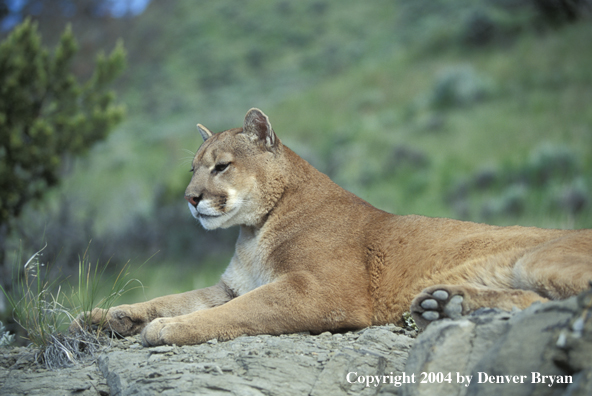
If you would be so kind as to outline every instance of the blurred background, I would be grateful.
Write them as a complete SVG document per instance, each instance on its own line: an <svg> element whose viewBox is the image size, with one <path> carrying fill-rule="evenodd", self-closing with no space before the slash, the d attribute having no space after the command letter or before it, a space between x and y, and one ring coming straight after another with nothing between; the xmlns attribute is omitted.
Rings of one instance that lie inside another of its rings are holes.
<svg viewBox="0 0 592 396"><path fill-rule="evenodd" d="M127 67L112 86L127 113L122 121L83 155L62 155L58 183L42 192L42 198L28 203L1 236L4 280L44 246L41 260L66 278L77 269L81 257L109 267L107 273L115 273L129 261L132 276L145 286L124 295L119 302L130 302L215 284L232 255L237 229L204 231L191 216L182 195L190 177L190 162L201 141L195 126L199 121L215 132L240 126L247 109L258 106L266 113L281 140L333 180L379 208L397 214L418 214L499 224L565 228L592 228L592 2L588 0L304 0L296 1L246 0L5 0L0 2L1 36L3 40L28 17L37 22L43 44L52 50L69 23L79 47L70 69L82 83L91 75L98 52L110 53L122 38L127 55Z"/></svg>

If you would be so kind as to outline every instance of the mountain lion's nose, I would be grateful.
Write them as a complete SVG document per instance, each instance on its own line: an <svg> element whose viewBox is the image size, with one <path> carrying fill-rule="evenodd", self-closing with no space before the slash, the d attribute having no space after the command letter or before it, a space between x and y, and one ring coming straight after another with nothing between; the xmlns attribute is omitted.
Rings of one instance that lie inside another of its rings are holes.
<svg viewBox="0 0 592 396"><path fill-rule="evenodd" d="M195 197L197 196L187 196L186 194L185 198L192 206L197 207L198 204L201 199L201 196Z"/></svg>

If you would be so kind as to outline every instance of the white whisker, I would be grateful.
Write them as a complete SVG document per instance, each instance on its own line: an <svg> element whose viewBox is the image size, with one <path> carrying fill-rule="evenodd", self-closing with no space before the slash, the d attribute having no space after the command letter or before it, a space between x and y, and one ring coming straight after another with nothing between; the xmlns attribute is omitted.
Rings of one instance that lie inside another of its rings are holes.
<svg viewBox="0 0 592 396"><path fill-rule="evenodd" d="M184 165L191 164L195 156L195 152L191 152L193 151L186 149L182 149L180 150L186 153L191 155L179 158L179 161L180 165Z"/></svg>
<svg viewBox="0 0 592 396"><path fill-rule="evenodd" d="M190 157L179 158L179 166L184 166L191 165L193 161L193 159L194 158Z"/></svg>

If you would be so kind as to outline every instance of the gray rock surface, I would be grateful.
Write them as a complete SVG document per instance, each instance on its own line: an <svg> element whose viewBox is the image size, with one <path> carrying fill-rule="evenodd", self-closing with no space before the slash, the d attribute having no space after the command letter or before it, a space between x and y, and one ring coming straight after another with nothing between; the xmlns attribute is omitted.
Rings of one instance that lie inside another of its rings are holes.
<svg viewBox="0 0 592 396"><path fill-rule="evenodd" d="M482 396L495 395L536 396L557 395L592 395L592 292L588 291L579 296L563 301L535 304L524 310L511 313L490 309L482 309L467 317L456 320L444 320L431 324L418 338L411 352L405 369L407 373L417 373L418 381L402 388L402 396L437 395ZM553 376L553 384L550 378L542 376ZM443 373L438 379L436 373ZM422 372L427 373L426 377L422 376Z"/></svg>
<svg viewBox="0 0 592 396"><path fill-rule="evenodd" d="M31 351L26 359L26 348L16 348L0 354L0 395L20 395L24 394L55 395L71 394L82 395L191 395L195 394L208 395L236 394L241 395L381 395L396 394L401 389L393 386L369 386L355 381L347 382L348 373L357 372L361 375L399 375L404 369L409 350L414 341L413 333L392 325L367 328L360 331L341 334L324 333L317 336L302 334L271 336L241 337L228 342L211 341L197 346L166 346L151 348L142 348L137 337L115 341L101 353L96 362L48 372L34 364Z"/></svg>
<svg viewBox="0 0 592 396"><path fill-rule="evenodd" d="M13 348L9 350L0 347L0 395L84 395L110 395L109 387L96 365L87 364L77 366L73 369L66 369L50 371L42 368L35 362L35 351L28 348Z"/></svg>

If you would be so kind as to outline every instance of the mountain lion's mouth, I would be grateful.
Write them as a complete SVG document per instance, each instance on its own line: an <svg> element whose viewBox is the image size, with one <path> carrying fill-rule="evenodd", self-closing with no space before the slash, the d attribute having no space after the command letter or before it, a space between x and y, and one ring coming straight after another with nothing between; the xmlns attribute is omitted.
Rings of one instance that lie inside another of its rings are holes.
<svg viewBox="0 0 592 396"><path fill-rule="evenodd" d="M198 217L205 218L215 218L223 216L221 215L223 214L214 215L210 215L202 213L199 213L198 211Z"/></svg>

